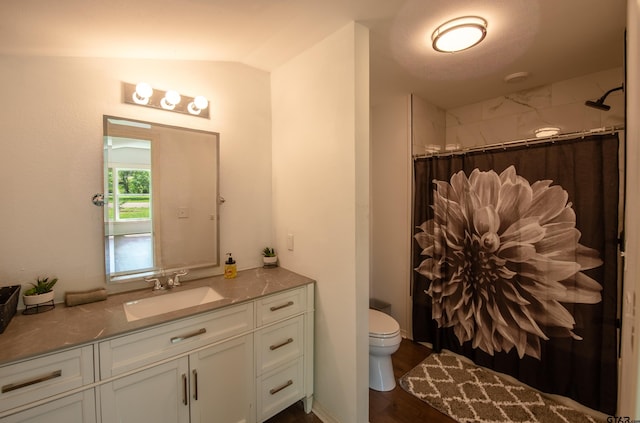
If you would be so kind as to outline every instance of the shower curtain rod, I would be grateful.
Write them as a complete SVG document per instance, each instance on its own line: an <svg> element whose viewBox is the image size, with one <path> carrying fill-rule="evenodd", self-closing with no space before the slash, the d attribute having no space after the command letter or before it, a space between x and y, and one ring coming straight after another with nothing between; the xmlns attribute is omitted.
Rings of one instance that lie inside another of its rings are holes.
<svg viewBox="0 0 640 423"><path fill-rule="evenodd" d="M580 137L583 138L587 136L609 133L615 133L624 129L624 125L605 127L597 128L586 131L580 131L540 138L536 137L486 145L435 153L429 153L414 155L413 159L429 157L447 157L457 155L463 155L470 152L483 151L499 149L505 149L508 147L535 145L545 143L553 143L557 141L561 141Z"/></svg>

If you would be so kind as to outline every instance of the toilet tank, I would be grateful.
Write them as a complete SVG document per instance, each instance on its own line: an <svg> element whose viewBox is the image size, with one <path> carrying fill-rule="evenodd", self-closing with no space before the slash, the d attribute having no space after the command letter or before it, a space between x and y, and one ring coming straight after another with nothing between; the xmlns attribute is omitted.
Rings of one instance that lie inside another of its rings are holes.
<svg viewBox="0 0 640 423"><path fill-rule="evenodd" d="M391 305L388 303L384 301L375 298L371 298L370 301L369 308L375 310L380 311L386 314L391 315Z"/></svg>

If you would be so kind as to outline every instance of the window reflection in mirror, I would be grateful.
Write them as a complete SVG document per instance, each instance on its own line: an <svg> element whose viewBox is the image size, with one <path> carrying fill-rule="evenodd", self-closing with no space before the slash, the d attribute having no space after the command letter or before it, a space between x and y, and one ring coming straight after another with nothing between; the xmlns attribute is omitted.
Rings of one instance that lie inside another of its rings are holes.
<svg viewBox="0 0 640 423"><path fill-rule="evenodd" d="M144 270L150 270L154 268L151 204L151 141L118 137L114 136L107 139L108 145L107 179L106 218L105 234L108 245L108 268L112 274L124 274Z"/></svg>
<svg viewBox="0 0 640 423"><path fill-rule="evenodd" d="M125 281L156 275L165 275L186 269L200 269L219 265L217 204L218 194L218 134L214 133L113 117L104 116L105 246L105 267L108 282Z"/></svg>

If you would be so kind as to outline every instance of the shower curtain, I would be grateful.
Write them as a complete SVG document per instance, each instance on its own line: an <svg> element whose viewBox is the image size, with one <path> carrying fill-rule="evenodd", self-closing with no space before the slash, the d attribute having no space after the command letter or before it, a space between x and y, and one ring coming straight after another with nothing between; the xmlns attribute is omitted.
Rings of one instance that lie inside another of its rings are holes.
<svg viewBox="0 0 640 423"><path fill-rule="evenodd" d="M619 170L617 133L557 142L490 150L456 155L415 159L413 268L413 335L415 340L432 343L435 351L447 349L471 358L475 363L510 375L542 391L567 396L589 407L611 415L615 414L617 397L618 209Z"/></svg>

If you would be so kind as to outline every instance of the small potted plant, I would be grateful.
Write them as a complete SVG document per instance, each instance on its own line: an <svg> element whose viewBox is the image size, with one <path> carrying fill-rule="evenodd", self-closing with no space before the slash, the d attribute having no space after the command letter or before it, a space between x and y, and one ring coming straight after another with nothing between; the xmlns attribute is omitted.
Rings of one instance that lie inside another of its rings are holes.
<svg viewBox="0 0 640 423"><path fill-rule="evenodd" d="M25 306L31 306L46 303L52 301L54 298L54 294L53 287L59 279L55 278L50 280L47 276L46 278L38 278L36 284L32 283L33 287L26 290L23 295L23 299Z"/></svg>
<svg viewBox="0 0 640 423"><path fill-rule="evenodd" d="M262 250L263 260L264 267L273 267L277 266L277 255L274 248L266 247Z"/></svg>

